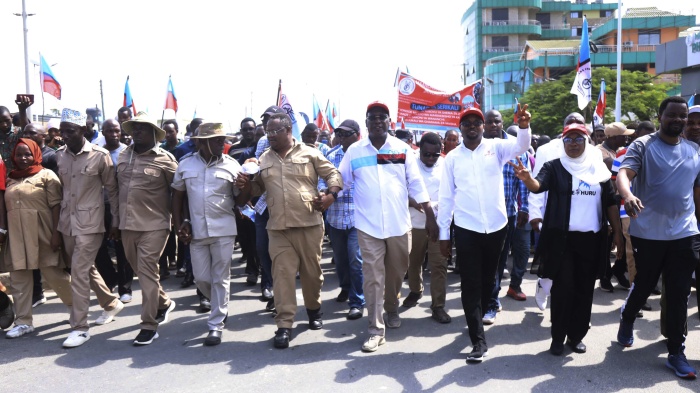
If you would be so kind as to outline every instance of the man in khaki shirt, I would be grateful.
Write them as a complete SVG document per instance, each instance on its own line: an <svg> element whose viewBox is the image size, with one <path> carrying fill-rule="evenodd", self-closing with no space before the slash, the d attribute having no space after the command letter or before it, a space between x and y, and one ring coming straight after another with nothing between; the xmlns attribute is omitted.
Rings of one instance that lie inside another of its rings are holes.
<svg viewBox="0 0 700 393"><path fill-rule="evenodd" d="M70 317L72 331L62 345L67 348L80 346L91 338L88 329L87 316L89 307L90 289L94 290L104 313L94 322L99 325L109 323L116 314L122 310L124 305L106 286L94 265L95 258L102 242L104 230L104 215L103 186L107 191L111 206L112 222L111 237L118 237L118 191L113 165L108 151L100 147L90 144L84 137L86 116L78 111L64 108L60 125L60 131L65 144L56 153L59 175L63 188L63 197L58 225L58 229L61 233L67 257L65 261L70 261L73 302Z"/></svg>
<svg viewBox="0 0 700 393"><path fill-rule="evenodd" d="M250 195L260 195L267 190L267 202L270 216L267 227L269 238L269 251L273 262L272 267L274 297L277 313L275 320L278 328L274 341L275 348L288 348L296 307L296 274L299 270L304 301L308 316L310 329L315 330L322 328L320 291L323 283L323 277L320 265L323 228L321 211L326 210L337 198L337 194L342 188L342 179L337 169L316 149L293 139L291 121L287 114L273 114L267 123L266 132L271 148L260 157L260 171L251 182L244 176L238 176L237 185L243 192L241 198L247 200ZM317 187L319 176L325 180L329 190L328 194L318 194Z"/></svg>
<svg viewBox="0 0 700 393"><path fill-rule="evenodd" d="M171 184L178 163L172 155L158 146L157 142L165 138L165 132L161 129L143 113L131 120L122 123L123 130L132 137L133 144L125 149L120 154L117 166L117 177L119 188L119 226L122 242L127 259L138 277L142 292L141 330L134 341L134 345L148 345L158 337L156 330L159 325L167 322L169 314L175 307L175 303L164 293L159 280L159 259L164 249L170 232L171 222L170 208Z"/></svg>

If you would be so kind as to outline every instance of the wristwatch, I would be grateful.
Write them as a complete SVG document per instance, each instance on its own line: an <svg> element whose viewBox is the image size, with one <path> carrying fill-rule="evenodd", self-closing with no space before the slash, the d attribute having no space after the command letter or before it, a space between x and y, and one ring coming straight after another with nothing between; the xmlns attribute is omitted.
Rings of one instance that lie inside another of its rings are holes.
<svg viewBox="0 0 700 393"><path fill-rule="evenodd" d="M7 229L0 228L0 234L5 235L7 235L8 232Z"/></svg>
<svg viewBox="0 0 700 393"><path fill-rule="evenodd" d="M329 195L332 195L337 202L338 198L338 193L334 191L330 192L329 191Z"/></svg>
<svg viewBox="0 0 700 393"><path fill-rule="evenodd" d="M183 223L186 223L191 225L191 220L188 218L187 218L183 220Z"/></svg>

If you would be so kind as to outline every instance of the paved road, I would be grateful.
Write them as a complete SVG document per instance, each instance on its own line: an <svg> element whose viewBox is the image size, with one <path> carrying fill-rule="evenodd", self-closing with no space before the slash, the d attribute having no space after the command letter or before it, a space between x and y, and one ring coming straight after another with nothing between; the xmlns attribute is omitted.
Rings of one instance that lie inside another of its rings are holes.
<svg viewBox="0 0 700 393"><path fill-rule="evenodd" d="M300 306L290 348L281 351L272 347L274 321L259 299L259 288L245 286L244 265L234 263L229 320L219 347L203 347L203 340L206 336L206 315L197 312L198 302L193 289L179 289L180 279L168 278L163 285L177 303L170 322L159 329L160 338L148 347L133 347L132 342L138 332L141 293L136 289L133 302L110 324L91 328L92 339L80 348L67 350L60 347L69 330L66 309L52 292L47 292L50 301L35 309L35 333L15 340L0 340L0 389L4 392L73 392L78 391L111 392L146 391L189 392L193 391L294 392L380 391L399 392L474 390L496 392L580 392L648 391L663 392L700 391L700 381L680 381L665 365L666 349L659 332L659 296L651 296L650 303L654 309L637 322L635 347L624 350L615 343L620 307L627 291L617 288L613 294L596 290L591 329L585 341L589 353L578 355L566 350L563 357L549 355L549 311L540 312L531 296L524 303L503 297L503 309L495 324L486 329L490 356L480 365L467 365L464 360L471 349L461 308L458 275L449 274L447 307L454 322L442 326L430 318L429 288L417 308L402 309L403 326L387 332L387 344L374 354L362 353L360 348L367 333L367 319L345 320L346 306L333 300L339 290L327 246L322 260L326 279L323 290L324 330L308 331L300 290L296 292ZM696 368L700 368L700 323L694 293L691 297L687 356ZM527 274L522 288L528 295L534 295L534 276ZM89 320L94 321L101 311L93 299ZM404 284L404 296L409 292Z"/></svg>

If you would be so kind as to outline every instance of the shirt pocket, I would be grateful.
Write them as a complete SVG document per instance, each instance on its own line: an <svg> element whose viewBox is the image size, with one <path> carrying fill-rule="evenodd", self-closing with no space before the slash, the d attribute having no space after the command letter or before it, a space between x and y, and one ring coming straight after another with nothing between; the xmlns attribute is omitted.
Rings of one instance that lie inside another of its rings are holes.
<svg viewBox="0 0 700 393"><path fill-rule="evenodd" d="M306 192L300 192L300 196L302 203L302 204L306 209L307 212L312 212L314 211L313 204L314 196L312 193Z"/></svg>
<svg viewBox="0 0 700 393"><path fill-rule="evenodd" d="M232 197L233 193L233 186L235 178L231 173L223 171L217 171L214 175L215 182L212 187L210 191L222 197L227 198Z"/></svg>
<svg viewBox="0 0 700 393"><path fill-rule="evenodd" d="M81 175L88 176L96 176L100 175L98 165L87 165L81 169Z"/></svg>
<svg viewBox="0 0 700 393"><path fill-rule="evenodd" d="M272 172L273 163L269 162L265 162L260 164L260 173L263 179L264 180L265 180L269 179L272 174L271 172Z"/></svg>
<svg viewBox="0 0 700 393"><path fill-rule="evenodd" d="M133 186L136 188L148 189L157 187L161 181L161 177L162 169L154 166L145 166L137 175L137 179L134 179Z"/></svg>
<svg viewBox="0 0 700 393"><path fill-rule="evenodd" d="M306 177L310 175L311 171L310 165L312 165L308 157L301 157L297 158L292 158L292 175L300 177Z"/></svg>

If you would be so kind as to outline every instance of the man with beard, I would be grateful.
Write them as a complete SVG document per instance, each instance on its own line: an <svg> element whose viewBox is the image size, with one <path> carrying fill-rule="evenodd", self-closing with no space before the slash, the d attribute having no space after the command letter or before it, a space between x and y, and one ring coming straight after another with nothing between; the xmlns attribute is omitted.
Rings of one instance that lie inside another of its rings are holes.
<svg viewBox="0 0 700 393"><path fill-rule="evenodd" d="M11 159L14 148L18 140L23 136L23 132L13 132L13 118L8 108L0 105L0 155L4 161L7 173L8 173L14 168L14 164ZM16 103L18 106L20 114L20 126L23 127L29 123L26 112L27 108L33 104L33 96L19 94Z"/></svg>
<svg viewBox="0 0 700 393"><path fill-rule="evenodd" d="M247 117L242 120L240 124L240 128L241 138L239 141L232 145L228 153L231 157L237 160L243 152L247 149L251 147L256 143L255 138L255 134L256 124L254 119Z"/></svg>
<svg viewBox="0 0 700 393"><path fill-rule="evenodd" d="M695 379L697 372L688 362L684 354L685 330L687 319L687 307L692 274L700 261L698 253L698 222L696 216L696 204L700 202L700 157L698 153L698 145L681 138L688 116L688 105L682 97L672 96L662 101L659 111L660 128L658 132L635 140L629 147L617 177L617 186L621 196L625 201L625 209L631 220L629 231L635 251L636 278L627 299L622 308L617 340L620 345L630 348L634 341L633 329L636 316L657 283L662 272L666 285L666 319L665 328L668 339L666 343L668 354L666 365L682 378Z"/></svg>
<svg viewBox="0 0 700 393"><path fill-rule="evenodd" d="M530 115L525 104L522 108L518 103L517 115L519 128L517 139L484 139L484 116L478 108L469 108L461 115L459 124L464 142L446 157L443 175L440 183L438 220L440 228L441 253L447 257L451 255L450 228L454 212L455 242L457 249L457 262L460 267L462 303L473 349L467 356L467 362L481 362L488 350L483 327L484 313L487 309L493 288L496 271L506 235L508 221L504 194L503 167L508 161L524 153L530 145L531 134L529 126Z"/></svg>

